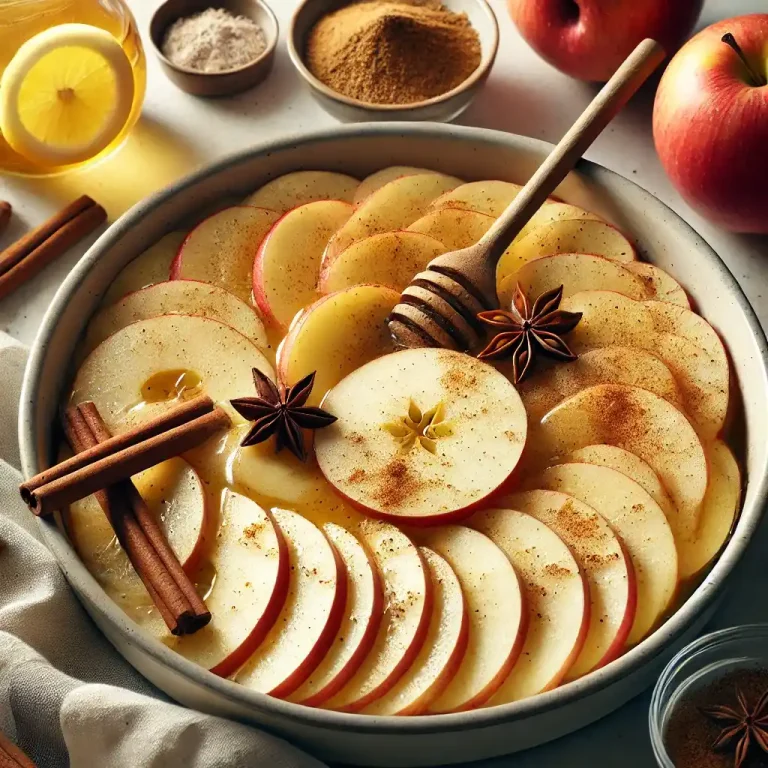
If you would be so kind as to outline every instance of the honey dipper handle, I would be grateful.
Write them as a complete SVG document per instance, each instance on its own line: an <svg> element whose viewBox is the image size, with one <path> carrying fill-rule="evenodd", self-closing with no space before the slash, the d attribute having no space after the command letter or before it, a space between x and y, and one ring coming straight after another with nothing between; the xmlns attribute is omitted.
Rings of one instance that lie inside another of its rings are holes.
<svg viewBox="0 0 768 768"><path fill-rule="evenodd" d="M572 169L588 148L608 124L625 105L665 57L664 49L654 40L646 39L634 50L600 91L589 105L478 244L486 254L490 266L494 267L504 251L523 227Z"/></svg>

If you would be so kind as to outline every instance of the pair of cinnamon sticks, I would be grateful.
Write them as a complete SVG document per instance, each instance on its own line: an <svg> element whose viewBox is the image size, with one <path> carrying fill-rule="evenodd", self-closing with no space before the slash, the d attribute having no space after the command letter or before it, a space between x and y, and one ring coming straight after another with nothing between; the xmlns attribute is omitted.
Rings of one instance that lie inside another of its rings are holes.
<svg viewBox="0 0 768 768"><path fill-rule="evenodd" d="M134 474L194 448L230 425L229 416L207 396L202 396L167 411L156 418L126 433L113 437L93 402L87 402L68 409L63 418L64 432L76 455L37 475L20 486L22 498L36 515L47 515L69 503L94 493L113 529L117 538L172 634L181 635L194 633L210 621L211 615L173 552L156 520L129 478Z"/></svg>
<svg viewBox="0 0 768 768"><path fill-rule="evenodd" d="M27 756L27 755L0 731L0 768L36 768L35 764Z"/></svg>
<svg viewBox="0 0 768 768"><path fill-rule="evenodd" d="M58 258L72 246L92 232L106 220L106 211L90 197L82 196L0 253L0 299L11 293L30 279L46 266ZM0 231L4 228L11 213L11 205L0 200Z"/></svg>

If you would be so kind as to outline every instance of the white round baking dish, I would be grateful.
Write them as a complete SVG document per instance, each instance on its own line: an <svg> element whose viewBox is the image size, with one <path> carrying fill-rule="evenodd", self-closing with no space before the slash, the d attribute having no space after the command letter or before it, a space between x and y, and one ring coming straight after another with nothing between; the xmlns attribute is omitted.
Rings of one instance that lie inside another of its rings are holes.
<svg viewBox="0 0 768 768"><path fill-rule="evenodd" d="M768 491L768 350L761 326L734 278L712 249L672 211L634 183L590 162L582 162L557 191L561 197L605 216L636 237L642 254L674 275L686 287L700 311L723 336L732 359L736 387L743 400L746 426L741 454L747 470L743 511L730 541L712 571L683 606L653 635L605 668L555 690L521 702L459 714L405 718L359 716L302 707L255 693L193 665L141 631L108 599L80 561L62 533L52 523L40 521L42 532L69 582L98 626L127 660L168 695L190 707L260 725L286 737L324 759L370 766L421 766L463 762L521 750L559 737L605 715L651 684L671 656L698 632L715 609L716 601L760 521ZM497 178L523 182L551 148L542 141L480 129L440 125L374 124L346 127L266 144L231 157L199 171L134 207L108 230L78 263L56 294L33 348L23 387L19 425L23 472L29 477L50 464L52 426L61 395L70 380L72 352L77 339L111 280L129 260L196 210L218 199L256 188L270 178L297 169L337 170L359 176L391 164L424 166L469 179Z"/></svg>

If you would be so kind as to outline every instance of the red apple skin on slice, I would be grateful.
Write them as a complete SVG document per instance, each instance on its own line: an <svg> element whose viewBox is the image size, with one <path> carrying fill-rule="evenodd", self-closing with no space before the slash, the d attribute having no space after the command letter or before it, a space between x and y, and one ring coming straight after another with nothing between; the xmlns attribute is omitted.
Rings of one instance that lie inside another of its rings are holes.
<svg viewBox="0 0 768 768"><path fill-rule="evenodd" d="M512 384L492 367L465 354L442 349L418 349L401 351L378 359L354 371L329 392L322 406L338 417L335 423L315 433L315 452L321 472L340 495L368 515L418 526L432 525L464 517L507 484L520 459L527 435L527 418L521 401ZM418 437L402 425L412 418L434 422Z"/></svg>
<svg viewBox="0 0 768 768"><path fill-rule="evenodd" d="M357 241L339 254L322 265L317 288L320 293L327 294L357 285L368 284L377 284L402 292L416 274L425 269L432 259L446 252L446 246L428 235L404 230L379 234Z"/></svg>
<svg viewBox="0 0 768 768"><path fill-rule="evenodd" d="M253 294L258 308L269 323L279 328L287 328L297 313L320 297L316 287L322 255L331 236L347 221L353 210L351 204L335 200L318 200L295 208L285 213L275 223L261 242L256 255L253 271Z"/></svg>
<svg viewBox="0 0 768 768"><path fill-rule="evenodd" d="M325 533L332 543L345 564L347 579L346 603L341 625L324 658L299 688L289 696L291 701L309 706L318 706L338 692L354 675L373 646L382 618L384 606L381 578L369 552L353 534L332 522L324 526Z"/></svg>
<svg viewBox="0 0 768 768"><path fill-rule="evenodd" d="M154 284L168 280L172 263L188 233L181 231L174 231L167 234L127 264L119 273L110 285L102 300L102 306L109 306L128 294Z"/></svg>
<svg viewBox="0 0 768 768"><path fill-rule="evenodd" d="M390 691L364 709L362 714L379 715L414 715L423 714L434 700L442 693L458 671L466 650L468 639L468 620L465 601L461 586L455 572L445 560L427 547L421 547L420 550L429 568L435 594L432 615L427 636L421 651L409 669Z"/></svg>
<svg viewBox="0 0 768 768"><path fill-rule="evenodd" d="M496 180L486 180L463 184L437 198L429 207L434 210L448 208L472 211L488 215L495 218L500 216L520 191L522 187L517 184Z"/></svg>
<svg viewBox="0 0 768 768"><path fill-rule="evenodd" d="M358 180L348 175L325 171L296 171L276 178L268 182L249 196L243 204L284 213L298 206L319 200L339 200L351 203L359 184Z"/></svg>
<svg viewBox="0 0 768 768"><path fill-rule="evenodd" d="M589 586L590 602L590 622L583 648L566 676L567 681L576 679L608 663L618 657L623 651L635 618L637 601L637 584L631 561L621 541L607 522L594 509L569 495L547 490L535 490L515 494L504 498L499 503L532 516L552 529L571 549L584 572Z"/></svg>
<svg viewBox="0 0 768 768"><path fill-rule="evenodd" d="M433 588L426 563L420 551L406 535L393 526L377 521L365 521L360 525L359 534L372 554L383 583L385 598L384 614L373 646L356 673L341 690L323 704L326 708L350 712L358 712L388 692L406 672L420 652L428 631L433 603Z"/></svg>
<svg viewBox="0 0 768 768"><path fill-rule="evenodd" d="M90 351L115 332L134 322L168 314L183 314L210 318L231 326L263 350L268 347L267 336L262 322L252 307L224 289L209 283L190 280L172 280L158 283L128 294L111 306L100 311L89 323L85 343L86 351Z"/></svg>
<svg viewBox="0 0 768 768"><path fill-rule="evenodd" d="M600 384L585 389L557 405L539 423L532 426L529 444L531 448L530 459L534 464L541 461L546 464L558 457L589 445L604 443L617 446L637 455L652 467L668 491L678 511L681 531L695 531L708 480L707 461L701 441L686 416L664 399L639 387L611 384Z"/></svg>
<svg viewBox="0 0 768 768"><path fill-rule="evenodd" d="M309 405L317 405L327 391L353 371L373 359L392 351L394 346L386 324L387 317L399 299L399 293L381 286L367 285L353 287L321 298L299 315L278 350L277 365L282 381L290 386L312 372L317 372Z"/></svg>
<svg viewBox="0 0 768 768"><path fill-rule="evenodd" d="M466 652L456 674L445 690L429 707L429 713L439 713L465 711L483 705L500 688L517 661L525 641L528 617L523 591L516 572L506 555L484 534L463 526L444 526L418 532L419 541L442 556L455 571L464 593L469 621L469 637Z"/></svg>
<svg viewBox="0 0 768 768"><path fill-rule="evenodd" d="M674 304L686 309L690 309L690 301L683 287L666 272L653 264L638 261L625 264L627 269L634 273L645 282L648 300L654 300Z"/></svg>
<svg viewBox="0 0 768 768"><path fill-rule="evenodd" d="M443 244L449 251L462 249L478 242L493 224L494 218L485 214L472 211L449 208L441 208L427 213L409 226L408 231L419 232L434 238Z"/></svg>
<svg viewBox="0 0 768 768"><path fill-rule="evenodd" d="M590 623L590 607L588 585L576 560L567 546L554 531L533 517L511 509L492 509L480 513L473 518L472 526L486 535L506 554L519 576L523 587L528 616L528 627L525 644L516 664L498 691L488 702L490 706L519 700L551 689L560 684L582 650Z"/></svg>
<svg viewBox="0 0 768 768"><path fill-rule="evenodd" d="M228 491L222 504L220 529L209 558L216 579L205 601L213 616L208 625L194 634L175 638L165 632L162 641L181 655L223 677L229 677L247 660L268 634L280 613L288 591L289 571L288 549L282 533L268 513L248 498Z"/></svg>
<svg viewBox="0 0 768 768"><path fill-rule="evenodd" d="M210 522L208 505L200 477L186 461L177 457L155 466L131 478L159 525L176 556L188 574L193 574L199 564ZM116 539L113 529L95 498L91 495L70 505L64 517L67 533L84 564L111 598L133 618L140 621L140 613L148 610L153 603L145 588Z"/></svg>
<svg viewBox="0 0 768 768"><path fill-rule="evenodd" d="M290 510L274 509L272 515L288 545L290 575L287 595L281 612L272 628L253 654L237 672L235 681L247 687L280 698L286 697L302 684L324 657L337 634L346 602L347 583L344 562L322 531L307 519Z"/></svg>
<svg viewBox="0 0 768 768"><path fill-rule="evenodd" d="M359 186L355 191L352 202L356 206L363 202L368 196L390 182L400 178L408 176L428 174L433 172L429 169L410 166L389 166L373 173L363 179Z"/></svg>
<svg viewBox="0 0 768 768"><path fill-rule="evenodd" d="M252 272L258 246L280 215L275 211L248 206L232 206L208 217L189 233L172 264L170 275L171 279L189 279L212 283L229 291L245 302L252 303Z"/></svg>
<svg viewBox="0 0 768 768"><path fill-rule="evenodd" d="M572 463L549 467L530 481L531 487L559 491L585 502L605 518L617 533L629 553L637 579L637 609L633 626L627 639L628 646L636 644L652 631L669 607L676 593L679 575L677 550L671 529L663 511L640 485L622 473L608 467L582 463Z"/></svg>

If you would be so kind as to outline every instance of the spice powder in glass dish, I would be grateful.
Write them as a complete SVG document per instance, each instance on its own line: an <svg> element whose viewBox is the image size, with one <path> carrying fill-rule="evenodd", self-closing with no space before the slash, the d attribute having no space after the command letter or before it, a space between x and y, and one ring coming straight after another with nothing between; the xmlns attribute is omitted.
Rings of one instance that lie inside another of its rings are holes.
<svg viewBox="0 0 768 768"><path fill-rule="evenodd" d="M348 5L321 18L309 33L305 61L313 75L330 88L351 98L374 104L410 104L442 95L459 85L478 68L481 58L481 48L478 34L464 13L454 13L436 2L417 3L404 0L366 0Z"/></svg>
<svg viewBox="0 0 768 768"><path fill-rule="evenodd" d="M243 16L237 16L222 8L209 8L199 13L180 18L171 25L165 34L161 48L163 54L173 65L206 73L219 73L241 68L253 62L266 50L267 44L263 29L253 20Z"/></svg>

